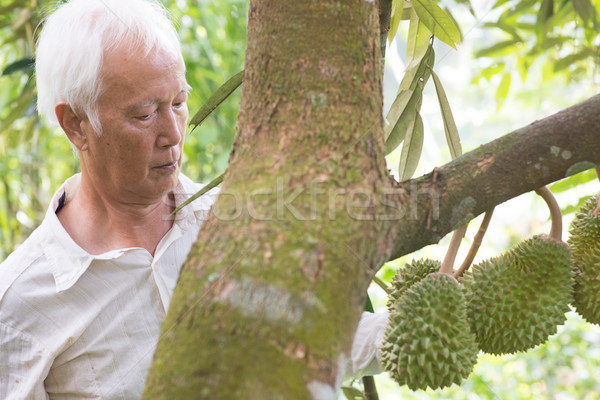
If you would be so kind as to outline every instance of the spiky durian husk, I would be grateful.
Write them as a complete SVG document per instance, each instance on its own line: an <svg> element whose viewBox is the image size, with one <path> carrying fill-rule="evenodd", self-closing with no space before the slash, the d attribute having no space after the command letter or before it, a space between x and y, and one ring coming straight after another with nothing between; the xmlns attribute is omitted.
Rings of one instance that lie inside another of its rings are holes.
<svg viewBox="0 0 600 400"><path fill-rule="evenodd" d="M458 384L470 374L477 360L478 348L468 323L464 296L455 279L448 275L435 273L428 276L410 287L398 301L395 308L390 314L390 321L385 331L383 341L380 349L382 362L386 371L401 385L406 385L413 390L430 388L435 389L450 386L454 383Z"/></svg>
<svg viewBox="0 0 600 400"><path fill-rule="evenodd" d="M390 311L392 311L394 305L410 286L420 281L430 274L438 271L441 266L441 262L437 260L427 259L419 259L417 260L413 260L398 271L392 280L391 284L388 291L388 299L387 306Z"/></svg>
<svg viewBox="0 0 600 400"><path fill-rule="evenodd" d="M493 354L504 354L527 350L545 342L550 335L556 333L557 326L564 323L573 292L573 278L571 253L567 245L551 239L545 235L538 235L519 244L504 254L476 265L463 276L462 282L467 302L469 321L481 350Z"/></svg>
<svg viewBox="0 0 600 400"><path fill-rule="evenodd" d="M576 276L575 277L574 298L573 305L578 313L590 323L600 324L600 290L600 216L592 214L597 204L598 194L584 203L572 222L568 242L572 249Z"/></svg>

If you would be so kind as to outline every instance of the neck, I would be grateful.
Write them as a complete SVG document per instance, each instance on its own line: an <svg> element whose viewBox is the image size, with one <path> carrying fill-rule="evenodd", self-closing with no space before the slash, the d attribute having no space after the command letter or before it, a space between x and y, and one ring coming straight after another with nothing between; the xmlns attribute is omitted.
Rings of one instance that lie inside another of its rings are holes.
<svg viewBox="0 0 600 400"><path fill-rule="evenodd" d="M168 193L153 201L139 202L124 202L116 200L95 190L90 186L83 175L81 187L72 199L68 202L58 214L60 222L72 238L78 245L91 254L99 254L112 250L134 247L143 247L153 256L159 242L172 226L173 220L169 217L174 208L174 201L172 193Z"/></svg>

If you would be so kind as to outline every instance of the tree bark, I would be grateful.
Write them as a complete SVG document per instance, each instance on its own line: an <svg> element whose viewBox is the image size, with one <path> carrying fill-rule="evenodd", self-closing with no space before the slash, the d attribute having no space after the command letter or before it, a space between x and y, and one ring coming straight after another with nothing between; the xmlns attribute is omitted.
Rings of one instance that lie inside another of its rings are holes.
<svg viewBox="0 0 600 400"><path fill-rule="evenodd" d="M381 73L377 3L372 1L292 1L252 0L249 7L248 40L241 105L236 138L222 187L210 219L205 223L183 269L168 312L147 383L145 398L255 399L335 399L344 374L355 328L364 306L366 290L375 271L388 259L396 226L374 218L377 208L364 203L388 184L383 148ZM347 211L346 193L354 193L352 212Z"/></svg>

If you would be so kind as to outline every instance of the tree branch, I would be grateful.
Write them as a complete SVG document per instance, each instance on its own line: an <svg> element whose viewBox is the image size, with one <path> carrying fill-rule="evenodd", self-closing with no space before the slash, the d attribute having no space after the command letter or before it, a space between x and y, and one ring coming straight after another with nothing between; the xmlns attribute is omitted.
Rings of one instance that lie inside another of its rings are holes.
<svg viewBox="0 0 600 400"><path fill-rule="evenodd" d="M467 153L433 172L418 178L400 183L395 183L396 205L400 211L398 221L401 226L395 240L390 259L396 258L437 242L448 233L495 206L517 196L600 164L600 94L583 102L517 130Z"/></svg>

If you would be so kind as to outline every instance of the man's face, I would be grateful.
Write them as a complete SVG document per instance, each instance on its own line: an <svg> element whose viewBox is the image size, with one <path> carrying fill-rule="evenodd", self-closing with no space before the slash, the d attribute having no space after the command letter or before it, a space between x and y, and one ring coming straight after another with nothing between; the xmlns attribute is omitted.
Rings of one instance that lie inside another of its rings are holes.
<svg viewBox="0 0 600 400"><path fill-rule="evenodd" d="M82 169L86 170L96 191L118 202L141 205L153 204L162 199L176 184L179 173L188 112L186 101L188 88L185 78L185 68L180 59L166 52L154 50L147 55L132 53L121 47L107 55L102 68L103 91L98 100L99 119L103 133L98 137L87 120L82 123L88 138L88 149L81 153Z"/></svg>

